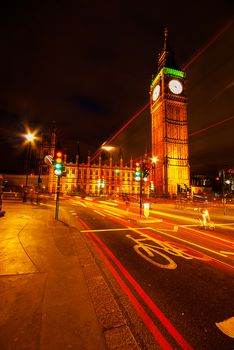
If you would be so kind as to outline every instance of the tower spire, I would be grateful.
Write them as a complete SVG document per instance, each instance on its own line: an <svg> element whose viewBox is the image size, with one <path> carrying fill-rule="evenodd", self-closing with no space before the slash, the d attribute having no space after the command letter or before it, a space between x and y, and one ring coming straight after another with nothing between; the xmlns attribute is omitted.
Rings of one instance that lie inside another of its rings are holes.
<svg viewBox="0 0 234 350"><path fill-rule="evenodd" d="M159 56L158 61L158 72L164 67L166 67L174 69L179 69L175 60L175 54L171 48L168 41L168 31L167 27L165 27L164 32L164 43L162 51Z"/></svg>
<svg viewBox="0 0 234 350"><path fill-rule="evenodd" d="M167 27L165 27L164 32L164 51L168 50L167 49L167 45L168 31Z"/></svg>

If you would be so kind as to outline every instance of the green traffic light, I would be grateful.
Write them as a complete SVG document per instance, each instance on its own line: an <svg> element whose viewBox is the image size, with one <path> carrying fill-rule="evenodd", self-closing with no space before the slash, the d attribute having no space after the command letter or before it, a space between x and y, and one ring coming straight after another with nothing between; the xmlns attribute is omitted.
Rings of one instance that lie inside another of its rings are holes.
<svg viewBox="0 0 234 350"><path fill-rule="evenodd" d="M62 169L63 165L60 163L55 163L55 168L58 169Z"/></svg>

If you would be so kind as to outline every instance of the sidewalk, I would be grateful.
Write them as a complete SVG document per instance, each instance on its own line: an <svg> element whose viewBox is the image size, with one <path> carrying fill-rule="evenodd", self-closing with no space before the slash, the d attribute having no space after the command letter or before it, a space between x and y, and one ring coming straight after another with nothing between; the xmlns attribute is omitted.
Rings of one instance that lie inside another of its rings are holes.
<svg viewBox="0 0 234 350"><path fill-rule="evenodd" d="M77 229L54 219L54 205L34 205L26 203L4 203L5 216L0 218L0 350L63 350L67 349L84 350L128 350L139 349L119 308L109 290L93 257Z"/></svg>

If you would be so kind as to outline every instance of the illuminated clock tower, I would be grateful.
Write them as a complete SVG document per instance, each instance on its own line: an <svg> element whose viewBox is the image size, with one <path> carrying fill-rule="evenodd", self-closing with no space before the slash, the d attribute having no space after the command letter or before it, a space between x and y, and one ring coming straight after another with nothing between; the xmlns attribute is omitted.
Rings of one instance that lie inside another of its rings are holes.
<svg viewBox="0 0 234 350"><path fill-rule="evenodd" d="M152 129L152 157L157 157L157 161L155 165L154 178L156 189L156 194L166 196L176 194L181 190L185 192L190 185L190 171L188 159L188 133L187 110L187 100L184 89L185 73L178 68L175 61L173 52L170 48L167 41L167 30L165 30L164 46L161 54L159 54L157 75L153 80L150 89L150 98Z"/></svg>

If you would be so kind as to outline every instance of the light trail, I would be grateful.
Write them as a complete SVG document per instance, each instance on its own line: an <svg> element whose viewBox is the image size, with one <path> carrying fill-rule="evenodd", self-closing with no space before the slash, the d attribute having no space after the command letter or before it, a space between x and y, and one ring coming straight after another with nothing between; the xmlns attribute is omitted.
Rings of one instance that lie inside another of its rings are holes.
<svg viewBox="0 0 234 350"><path fill-rule="evenodd" d="M106 216L102 213L96 210L93 211L100 215L104 217Z"/></svg>
<svg viewBox="0 0 234 350"><path fill-rule="evenodd" d="M190 137L198 134L212 128L216 127L216 126L221 124L226 123L226 122L231 120L234 119L234 116L227 118L215 123L208 126L202 129L201 129L189 134L188 136Z"/></svg>
<svg viewBox="0 0 234 350"><path fill-rule="evenodd" d="M152 319L150 318L136 298L130 290L119 274L116 270L111 264L100 248L95 241L96 236L92 236L95 234L88 234L89 239L90 239L99 255L103 258L102 259L111 272L116 281L117 281L124 292L128 298L143 321L154 337L155 341L159 344L160 344L161 348L165 350L171 350L173 349L168 342L163 336L156 325L154 324Z"/></svg>
<svg viewBox="0 0 234 350"><path fill-rule="evenodd" d="M115 216L122 217L122 216L116 213L112 212L108 210L104 210L106 209L103 210L112 216Z"/></svg>
<svg viewBox="0 0 234 350"><path fill-rule="evenodd" d="M225 26L206 43L203 47L199 49L183 67L184 71L185 70L196 60L214 43L227 29L229 29L234 22L234 19L231 20L231 21L226 24L226 26Z"/></svg>
<svg viewBox="0 0 234 350"><path fill-rule="evenodd" d="M105 232L114 231L112 232L117 231L123 231L130 230L134 231L137 230L133 227L127 227L125 228L116 228L100 229L95 229L83 230L79 231L84 233L91 232ZM140 227L137 229L144 230L148 230L152 228L150 227Z"/></svg>

